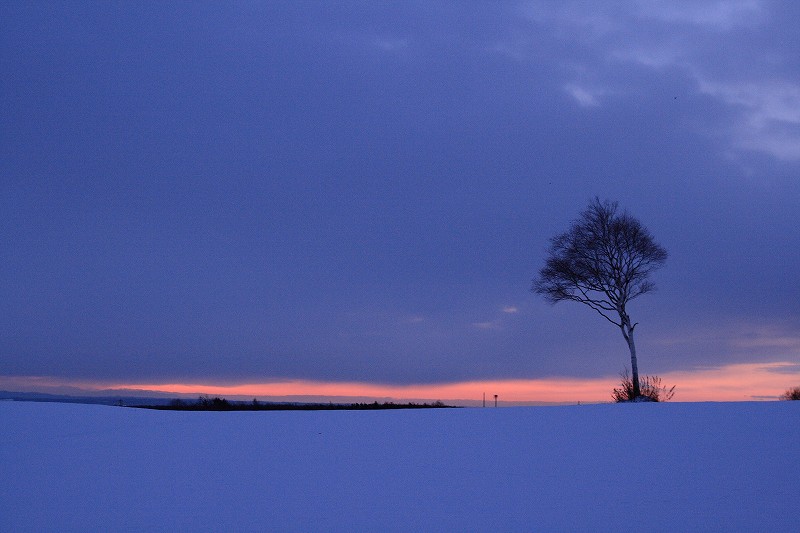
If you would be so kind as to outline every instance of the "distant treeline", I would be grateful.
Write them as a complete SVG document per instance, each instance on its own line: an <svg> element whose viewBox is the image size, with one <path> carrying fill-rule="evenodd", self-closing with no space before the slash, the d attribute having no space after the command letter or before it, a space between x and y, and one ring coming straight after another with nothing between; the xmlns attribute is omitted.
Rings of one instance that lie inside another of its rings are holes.
<svg viewBox="0 0 800 533"><path fill-rule="evenodd" d="M400 409L449 408L456 407L447 405L440 401L436 401L432 403L396 403L392 402L354 403L347 404L333 403L324 404L318 403L283 403L261 402L255 399L250 402L240 401L230 401L224 398L201 396L198 400L194 401L179 399L172 400L167 405L134 405L130 407L161 410L198 411L257 411L314 410L375 410Z"/></svg>

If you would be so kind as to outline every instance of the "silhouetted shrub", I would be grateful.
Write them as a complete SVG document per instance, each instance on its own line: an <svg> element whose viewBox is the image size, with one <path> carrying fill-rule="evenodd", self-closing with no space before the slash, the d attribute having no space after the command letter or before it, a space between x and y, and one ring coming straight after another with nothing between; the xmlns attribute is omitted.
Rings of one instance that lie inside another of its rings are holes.
<svg viewBox="0 0 800 533"><path fill-rule="evenodd" d="M330 402L326 404L282 403L261 402L255 399L251 402L241 401L229 401L223 398L201 395L196 402L187 401L176 399L165 405L137 405L133 407L162 410L202 411L264 411L287 410L373 410L396 409L443 408L449 408L453 407L438 401L420 404L412 402L401 404L390 402L379 403L375 401L370 403L336 404Z"/></svg>
<svg viewBox="0 0 800 533"><path fill-rule="evenodd" d="M662 385L661 378L657 376L645 376L643 380L640 378L640 394L637 398L634 394L633 380L627 369L620 374L621 380L620 388L614 388L612 392L612 396L615 402L619 403L624 402L662 402L669 401L674 396L675 386L668 388Z"/></svg>
<svg viewBox="0 0 800 533"><path fill-rule="evenodd" d="M211 398L205 395L199 397L197 405L202 409L213 410L227 410L231 409L231 405L229 401L223 398L217 397Z"/></svg>
<svg viewBox="0 0 800 533"><path fill-rule="evenodd" d="M789 389L782 394L780 398L782 400L800 400L800 387L795 387Z"/></svg>

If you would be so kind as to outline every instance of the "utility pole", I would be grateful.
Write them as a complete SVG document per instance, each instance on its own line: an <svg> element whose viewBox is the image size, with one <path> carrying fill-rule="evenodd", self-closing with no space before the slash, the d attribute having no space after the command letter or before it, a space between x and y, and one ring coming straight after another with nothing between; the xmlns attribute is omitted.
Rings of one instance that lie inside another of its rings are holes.
<svg viewBox="0 0 800 533"><path fill-rule="evenodd" d="M496 408L498 405L498 395L496 394L494 394L495 406Z"/></svg>

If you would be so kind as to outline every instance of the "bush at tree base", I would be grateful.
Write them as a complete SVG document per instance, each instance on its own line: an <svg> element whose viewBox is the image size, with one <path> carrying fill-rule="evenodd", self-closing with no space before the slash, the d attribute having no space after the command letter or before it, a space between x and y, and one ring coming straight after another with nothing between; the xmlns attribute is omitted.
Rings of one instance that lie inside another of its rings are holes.
<svg viewBox="0 0 800 533"><path fill-rule="evenodd" d="M643 380L640 380L640 395L635 397L633 381L627 369L620 374L621 380L620 388L614 388L612 392L612 396L615 402L619 403L624 402L662 402L669 401L674 396L675 386L668 388L662 385L661 378L657 376L645 376Z"/></svg>

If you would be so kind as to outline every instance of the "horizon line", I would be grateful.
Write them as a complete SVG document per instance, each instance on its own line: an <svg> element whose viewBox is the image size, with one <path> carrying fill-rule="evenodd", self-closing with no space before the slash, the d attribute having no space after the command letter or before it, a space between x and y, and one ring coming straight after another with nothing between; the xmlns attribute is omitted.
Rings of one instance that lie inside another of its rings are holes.
<svg viewBox="0 0 800 533"><path fill-rule="evenodd" d="M611 390L619 384L619 377L605 376L589 378L560 377L469 380L457 382L422 384L391 384L350 381L331 381L302 379L256 380L224 384L194 380L137 381L133 380L72 379L49 376L0 376L0 388L43 393L66 391L96 395L104 391L139 391L160 394L223 396L229 398L283 398L287 397L346 398L411 401L482 402L484 394L488 403L494 404L494 395L498 395L498 402L506 405L540 403L601 403L611 400ZM800 383L800 365L790 361L775 361L763 363L741 363L684 371L665 372L659 375L666 386L676 385L675 401L756 401L779 397L785 390Z"/></svg>

